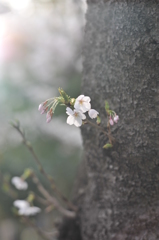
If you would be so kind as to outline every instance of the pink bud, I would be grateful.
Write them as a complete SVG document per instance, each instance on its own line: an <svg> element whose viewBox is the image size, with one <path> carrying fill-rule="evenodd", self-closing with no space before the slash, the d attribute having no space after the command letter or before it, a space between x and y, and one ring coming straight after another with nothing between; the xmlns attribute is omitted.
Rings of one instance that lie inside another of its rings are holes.
<svg viewBox="0 0 159 240"><path fill-rule="evenodd" d="M49 123L51 120L53 115L52 110L51 108L50 111L47 112L46 118L46 122Z"/></svg>
<svg viewBox="0 0 159 240"><path fill-rule="evenodd" d="M114 125L114 122L112 118L110 117L109 121L110 125L114 126L112 125Z"/></svg>
<svg viewBox="0 0 159 240"><path fill-rule="evenodd" d="M42 115L43 114L48 110L46 109L49 109L44 106L46 105L48 101L44 101L46 102L41 103L38 108L38 109Z"/></svg>
<svg viewBox="0 0 159 240"><path fill-rule="evenodd" d="M41 103L38 108L39 111L42 111L43 109L43 103Z"/></svg>
<svg viewBox="0 0 159 240"><path fill-rule="evenodd" d="M117 115L115 115L114 120L115 123L117 123L119 119L119 116Z"/></svg>

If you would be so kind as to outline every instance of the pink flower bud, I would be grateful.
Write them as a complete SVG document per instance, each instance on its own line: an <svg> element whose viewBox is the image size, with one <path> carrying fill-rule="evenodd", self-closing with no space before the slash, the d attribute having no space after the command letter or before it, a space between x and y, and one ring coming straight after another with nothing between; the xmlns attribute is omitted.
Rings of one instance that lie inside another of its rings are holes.
<svg viewBox="0 0 159 240"><path fill-rule="evenodd" d="M47 102L46 100L45 102L41 103L38 108L38 109L42 115L43 114L47 111L47 108L44 106L48 103Z"/></svg>
<svg viewBox="0 0 159 240"><path fill-rule="evenodd" d="M114 120L115 123L117 123L119 119L119 116L117 115L115 115Z"/></svg>
<svg viewBox="0 0 159 240"><path fill-rule="evenodd" d="M114 125L114 122L112 118L111 119L111 115L109 121L110 125L114 126L112 125Z"/></svg>
<svg viewBox="0 0 159 240"><path fill-rule="evenodd" d="M53 114L52 109L49 109L51 110L47 112L46 118L46 122L49 123L51 121Z"/></svg>

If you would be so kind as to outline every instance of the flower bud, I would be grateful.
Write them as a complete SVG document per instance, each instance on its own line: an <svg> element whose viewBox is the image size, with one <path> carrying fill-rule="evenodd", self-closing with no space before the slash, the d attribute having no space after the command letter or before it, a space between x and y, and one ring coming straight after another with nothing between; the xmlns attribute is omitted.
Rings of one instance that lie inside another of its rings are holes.
<svg viewBox="0 0 159 240"><path fill-rule="evenodd" d="M51 121L53 114L52 109L49 109L51 110L47 112L46 118L46 122L49 123Z"/></svg>
<svg viewBox="0 0 159 240"><path fill-rule="evenodd" d="M117 123L119 119L119 116L117 115L115 115L114 120L115 123Z"/></svg>
<svg viewBox="0 0 159 240"><path fill-rule="evenodd" d="M71 98L70 105L73 106L74 106L76 99L75 98Z"/></svg>
<svg viewBox="0 0 159 240"><path fill-rule="evenodd" d="M89 117L92 119L97 118L97 116L99 113L94 109L90 109L88 112Z"/></svg>
<svg viewBox="0 0 159 240"><path fill-rule="evenodd" d="M112 144L108 143L104 145L103 148L105 149L112 148L114 146Z"/></svg>
<svg viewBox="0 0 159 240"><path fill-rule="evenodd" d="M114 126L112 125L114 125L114 122L112 118L111 119L111 115L109 121L110 125Z"/></svg>

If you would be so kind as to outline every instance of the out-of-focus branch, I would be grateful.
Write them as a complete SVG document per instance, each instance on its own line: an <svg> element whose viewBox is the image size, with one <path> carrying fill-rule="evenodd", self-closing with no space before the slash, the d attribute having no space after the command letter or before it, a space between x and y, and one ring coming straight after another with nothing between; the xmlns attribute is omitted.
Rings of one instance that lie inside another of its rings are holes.
<svg viewBox="0 0 159 240"><path fill-rule="evenodd" d="M48 236L50 235L45 232L34 223L27 217L23 217L21 218L23 222L34 229L40 237L42 237L47 240L53 240L52 236Z"/></svg>
<svg viewBox="0 0 159 240"><path fill-rule="evenodd" d="M28 141L27 140L24 133L20 128L19 122L16 123L18 124L12 123L11 123L14 128L19 132L22 137L24 145L25 145L32 155L35 161L38 166L40 171L49 182L50 184L51 182L51 187L58 196L66 203L69 208L75 211L77 210L75 206L62 194L56 186L55 183L54 179L48 174L46 172L43 167L41 163L32 146L31 147L31 143Z"/></svg>
<svg viewBox="0 0 159 240"><path fill-rule="evenodd" d="M41 194L45 197L45 199L57 209L60 213L69 218L75 218L76 214L75 212L67 210L68 209L63 208L63 206L61 206L59 202L54 197L50 195L48 191L44 188L37 177L33 171L31 175L33 180L33 181L36 185Z"/></svg>

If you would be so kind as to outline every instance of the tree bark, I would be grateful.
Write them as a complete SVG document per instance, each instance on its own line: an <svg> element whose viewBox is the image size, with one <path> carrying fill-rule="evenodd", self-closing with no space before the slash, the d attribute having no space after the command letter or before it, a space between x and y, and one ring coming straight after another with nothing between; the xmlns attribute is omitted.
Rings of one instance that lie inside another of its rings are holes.
<svg viewBox="0 0 159 240"><path fill-rule="evenodd" d="M141 240L139 239L154 240L159 239L159 1L137 0L117 1L89 0L88 5L87 22L85 30L84 51L83 50L84 62L82 93L91 97L92 107L99 111L102 121L101 125L106 128L107 122L106 114L104 108L104 101L108 100L110 107L119 115L120 119L119 123L112 127L112 132L116 142L113 148L107 150L102 148L108 139L99 131L94 129L90 126L86 125L82 126L82 132L84 148L84 159L78 176L74 194L74 202L79 207L78 220L77 220L81 235L79 239L86 240ZM77 240L71 238L68 240Z"/></svg>

